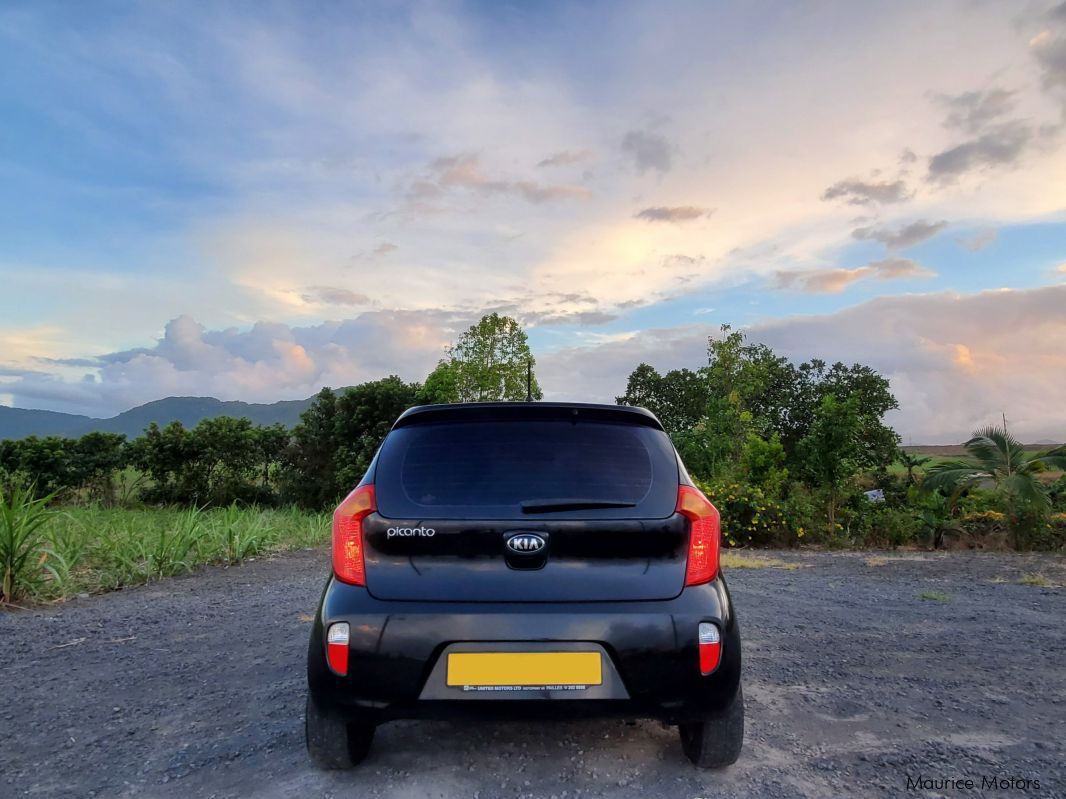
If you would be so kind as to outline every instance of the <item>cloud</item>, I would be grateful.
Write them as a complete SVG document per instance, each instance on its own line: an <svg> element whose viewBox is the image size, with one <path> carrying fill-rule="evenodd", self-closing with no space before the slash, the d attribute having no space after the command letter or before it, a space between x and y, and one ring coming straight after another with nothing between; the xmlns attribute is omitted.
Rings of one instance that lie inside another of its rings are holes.
<svg viewBox="0 0 1066 799"><path fill-rule="evenodd" d="M536 326L576 325L583 326L593 326L607 324L618 319L618 314L601 311L575 311L573 312L551 313L528 313L520 315L523 319Z"/></svg>
<svg viewBox="0 0 1066 799"><path fill-rule="evenodd" d="M398 245L388 242L382 242L372 251L372 255L385 255L391 252L393 252L399 249Z"/></svg>
<svg viewBox="0 0 1066 799"><path fill-rule="evenodd" d="M107 416L148 401L171 395L213 396L225 400L267 402L311 396L324 385L346 386L395 374L412 381L422 381L456 337L484 313L495 311L517 317L525 326L598 326L617 320L617 315L596 307L523 313L518 302L463 312L433 311L367 311L345 319L302 327L262 321L243 331L235 328L211 330L187 314L168 321L163 336L152 346L107 353L96 358L64 359L66 365L86 367L66 378L14 364L0 364L0 377L15 379L0 381L0 393L11 395L20 407L38 407ZM548 296L550 304L595 303L592 297L573 293ZM316 296L338 292L333 304L348 304L345 290L316 287Z"/></svg>
<svg viewBox="0 0 1066 799"><path fill-rule="evenodd" d="M774 273L774 288L800 291L806 293L839 293L857 281L874 278L882 280L889 280L933 277L934 273L912 260L899 258L890 258L872 262L864 266L853 268L831 268L789 271L779 270Z"/></svg>
<svg viewBox="0 0 1066 799"><path fill-rule="evenodd" d="M305 302L313 303L317 302L332 305L350 305L355 306L372 304L372 300L364 294L356 293L344 288L327 286L314 286L308 288L305 293L301 295Z"/></svg>
<svg viewBox="0 0 1066 799"><path fill-rule="evenodd" d="M691 206L678 206L672 207L654 206L645 208L634 215L634 217L648 221L685 222L709 216L714 213L714 209Z"/></svg>
<svg viewBox="0 0 1066 799"><path fill-rule="evenodd" d="M1060 400L1066 387L1066 318L1060 311L1066 304L1066 285L1025 290L997 290L971 294L940 293L879 298L834 314L781 320L754 327L752 335L793 358L817 355L831 361L868 363L888 376L901 407L891 418L908 443L962 442L974 428L996 421L1003 410L1016 434L1027 440L1066 440L1066 406Z"/></svg>
<svg viewBox="0 0 1066 799"><path fill-rule="evenodd" d="M633 130L626 133L622 139L621 148L624 156L628 158L639 174L644 174L649 171L656 171L663 175L672 169L673 147L665 137L658 133L638 130Z"/></svg>
<svg viewBox="0 0 1066 799"><path fill-rule="evenodd" d="M1016 120L1001 125L974 139L940 152L929 159L927 180L940 183L949 183L968 173L993 168L1015 166L1034 142L1034 130L1029 126Z"/></svg>
<svg viewBox="0 0 1066 799"><path fill-rule="evenodd" d="M965 249L974 252L980 251L992 243L996 238L998 234L997 229L990 227L985 227L974 232L971 236L958 239L959 245Z"/></svg>
<svg viewBox="0 0 1066 799"><path fill-rule="evenodd" d="M1050 90L1066 88L1066 36L1053 36L1050 31L1044 31L1033 39L1030 44L1030 48L1043 74L1042 81L1044 88Z"/></svg>
<svg viewBox="0 0 1066 799"><path fill-rule="evenodd" d="M572 151L568 150L557 152L538 162L537 167L542 168L564 166L582 162L592 158L593 153L588 149Z"/></svg>
<svg viewBox="0 0 1066 799"><path fill-rule="evenodd" d="M347 319L300 327L260 321L249 329L210 330L189 316L172 319L155 345L100 356L97 372L68 377L28 375L0 384L0 390L13 396L18 405L110 415L147 401L173 395L210 395L221 399L266 402L311 396L324 385L346 386L396 373L408 380L421 380L432 369L450 342L477 317L469 315L429 311L368 311Z"/></svg>
<svg viewBox="0 0 1066 799"><path fill-rule="evenodd" d="M436 159L429 166L428 174L417 180L410 187L409 195L417 200L431 199L452 190L464 190L486 195L510 195L519 197L531 203L537 204L557 200L583 200L591 197L591 192L586 187L574 185L547 185L528 180L506 180L490 178L483 172L479 157L475 155L461 155Z"/></svg>
<svg viewBox="0 0 1066 799"><path fill-rule="evenodd" d="M700 265L706 262L706 259L701 255L692 256L684 254L671 254L662 257L662 265L665 267L685 267L692 268Z"/></svg>
<svg viewBox="0 0 1066 799"><path fill-rule="evenodd" d="M901 407L888 417L907 443L958 443L968 438L972 429L998 420L1004 410L1015 433L1027 440L1066 440L1066 404L1061 402L1066 371L1066 290L1065 285L1017 291L1000 290L971 294L946 293L881 297L832 314L793 317L754 325L746 331L752 340L762 342L797 363L815 357L829 362L866 363L887 376ZM549 400L611 401L624 391L626 377L639 362L647 362L662 371L683 367L696 368L706 363L707 337L719 335L714 323L633 332L605 342L572 347L538 356L538 377Z"/></svg>
<svg viewBox="0 0 1066 799"><path fill-rule="evenodd" d="M923 220L918 220L894 230L886 228L877 228L870 226L857 228L851 233L854 238L862 240L874 240L882 243L891 250L902 249L909 247L933 237L947 226L947 222L942 220L935 222Z"/></svg>
<svg viewBox="0 0 1066 799"><path fill-rule="evenodd" d="M906 184L901 180L878 182L852 178L839 181L825 190L822 195L823 200L843 199L847 203L855 205L884 204L890 204L903 202L911 198L912 193L908 192Z"/></svg>
<svg viewBox="0 0 1066 799"><path fill-rule="evenodd" d="M1017 92L1003 89L992 89L985 91L970 91L954 96L940 95L936 98L941 105L947 109L947 114L943 123L944 127L951 129L959 129L972 134L980 133L992 122L1012 112L1017 102Z"/></svg>

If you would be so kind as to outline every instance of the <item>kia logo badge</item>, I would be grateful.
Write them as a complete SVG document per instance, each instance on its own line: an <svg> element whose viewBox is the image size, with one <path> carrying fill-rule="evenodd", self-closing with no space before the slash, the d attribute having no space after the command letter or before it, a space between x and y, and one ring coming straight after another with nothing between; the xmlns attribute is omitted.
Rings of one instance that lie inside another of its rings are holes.
<svg viewBox="0 0 1066 799"><path fill-rule="evenodd" d="M519 554L533 554L542 551L546 545L545 539L538 535L529 533L525 533L512 536L506 542L507 547L512 551Z"/></svg>

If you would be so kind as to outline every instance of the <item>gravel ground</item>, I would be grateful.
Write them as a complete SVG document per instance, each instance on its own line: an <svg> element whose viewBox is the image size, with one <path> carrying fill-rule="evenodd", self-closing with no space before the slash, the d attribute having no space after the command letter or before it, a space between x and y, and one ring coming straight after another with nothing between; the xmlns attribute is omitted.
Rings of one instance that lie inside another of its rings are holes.
<svg viewBox="0 0 1066 799"><path fill-rule="evenodd" d="M742 760L725 772L698 772L683 758L675 731L650 722L512 723L472 724L397 722L380 728L371 757L356 771L337 774L312 771L303 751L304 655L310 620L328 565L325 550L287 555L34 611L0 613L0 796L239 797L337 796L366 797L757 797L898 796L908 793L907 779L973 779L977 787L918 791L927 795L1066 796L1066 589L1066 559L1053 556L968 554L765 553L800 568L733 569L727 573L744 634L748 736ZM980 789L983 778L1014 780L1014 788ZM1045 575L1051 587L1018 583L1033 572Z"/></svg>

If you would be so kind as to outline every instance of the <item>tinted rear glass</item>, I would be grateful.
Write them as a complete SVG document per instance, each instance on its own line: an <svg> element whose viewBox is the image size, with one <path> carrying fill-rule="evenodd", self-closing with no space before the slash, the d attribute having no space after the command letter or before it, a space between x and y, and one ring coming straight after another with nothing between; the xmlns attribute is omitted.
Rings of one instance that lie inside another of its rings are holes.
<svg viewBox="0 0 1066 799"><path fill-rule="evenodd" d="M678 471L672 446L664 433L649 427L613 423L545 421L483 421L417 425L393 430L382 447L375 476L379 513L391 518L523 518L531 520L550 518L666 518L676 507ZM572 510L533 514L522 513L522 502L577 500L632 503L633 507Z"/></svg>

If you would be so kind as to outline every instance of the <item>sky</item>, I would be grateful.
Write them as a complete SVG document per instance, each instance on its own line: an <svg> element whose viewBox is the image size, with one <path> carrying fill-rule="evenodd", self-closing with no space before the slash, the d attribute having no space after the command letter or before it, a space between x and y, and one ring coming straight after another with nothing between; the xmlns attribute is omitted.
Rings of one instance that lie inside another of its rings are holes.
<svg viewBox="0 0 1066 799"><path fill-rule="evenodd" d="M108 416L158 397L192 394L270 403L394 374L421 381L460 333L486 311L516 316L528 331L546 399L612 402L640 361L662 370L705 365L707 341L727 323L790 358L867 363L887 376L901 407L887 419L908 443L953 443L1004 415L1023 439L1066 441L1066 2L872 2L70 3L13 1L0 12L0 404Z"/></svg>

